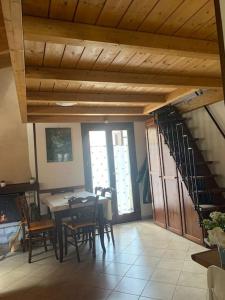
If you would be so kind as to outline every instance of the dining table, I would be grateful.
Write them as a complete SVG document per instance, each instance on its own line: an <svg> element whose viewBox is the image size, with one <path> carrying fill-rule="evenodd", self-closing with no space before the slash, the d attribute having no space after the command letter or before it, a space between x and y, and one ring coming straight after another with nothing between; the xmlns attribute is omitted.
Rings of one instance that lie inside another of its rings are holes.
<svg viewBox="0 0 225 300"><path fill-rule="evenodd" d="M82 198L86 198L90 196L96 196L96 195L87 191L80 191L76 192L62 193L43 195L41 199L41 203L47 206L51 214L55 221L56 227L58 247L59 249L59 261L63 263L63 251L64 247L63 242L63 228L62 224L64 219L70 217L70 210L68 200L71 197ZM105 254L106 251L104 240L104 222L105 218L112 219L111 199L105 197L99 196L98 201L98 209L97 218L99 229L99 233L101 245L102 249Z"/></svg>

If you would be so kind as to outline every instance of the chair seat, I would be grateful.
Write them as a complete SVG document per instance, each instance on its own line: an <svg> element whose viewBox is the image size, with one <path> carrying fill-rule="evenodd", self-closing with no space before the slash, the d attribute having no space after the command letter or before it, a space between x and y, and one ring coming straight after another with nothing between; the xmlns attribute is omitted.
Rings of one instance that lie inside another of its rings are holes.
<svg viewBox="0 0 225 300"><path fill-rule="evenodd" d="M30 224L29 232L42 231L44 230L45 231L53 229L55 226L54 221L49 219L45 219L47 220L44 220L32 222Z"/></svg>
<svg viewBox="0 0 225 300"><path fill-rule="evenodd" d="M81 223L77 223L70 221L65 221L64 220L63 225L68 227L68 228L72 230L76 230L81 228L93 226L96 226L96 223L94 222Z"/></svg>

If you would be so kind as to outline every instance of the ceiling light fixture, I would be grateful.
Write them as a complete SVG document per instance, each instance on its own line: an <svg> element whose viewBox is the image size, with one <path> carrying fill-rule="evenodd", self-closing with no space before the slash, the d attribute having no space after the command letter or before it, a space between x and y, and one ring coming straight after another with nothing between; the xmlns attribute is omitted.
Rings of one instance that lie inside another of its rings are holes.
<svg viewBox="0 0 225 300"><path fill-rule="evenodd" d="M66 107L70 107L78 104L75 102L56 102L56 105Z"/></svg>

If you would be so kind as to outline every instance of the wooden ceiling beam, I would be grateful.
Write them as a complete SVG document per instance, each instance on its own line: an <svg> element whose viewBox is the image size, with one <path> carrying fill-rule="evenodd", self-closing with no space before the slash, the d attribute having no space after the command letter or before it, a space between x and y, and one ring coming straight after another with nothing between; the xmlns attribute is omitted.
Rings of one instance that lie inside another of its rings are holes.
<svg viewBox="0 0 225 300"><path fill-rule="evenodd" d="M23 35L22 20L22 13L21 0L1 0L3 14L5 26L9 48L12 66L14 74L15 81L19 103L19 105L22 121L26 123L27 117L26 93L25 74L24 51Z"/></svg>
<svg viewBox="0 0 225 300"><path fill-rule="evenodd" d="M153 107L150 105L146 106L144 110L144 114L148 114L154 111L172 103L185 96L189 95L194 92L196 91L196 89L184 88L180 88L168 94L165 98L165 102L161 104L156 105Z"/></svg>
<svg viewBox="0 0 225 300"><path fill-rule="evenodd" d="M33 92L29 91L31 92L27 92L27 98L28 104L34 102L42 103L45 102L75 102L79 104L108 105L126 105L143 106L150 103L154 103L156 104L161 103L165 101L165 96L158 94L123 94L101 93L68 93L59 92L55 93L47 92Z"/></svg>
<svg viewBox="0 0 225 300"><path fill-rule="evenodd" d="M110 106L112 107L93 106L89 107L85 106L75 106L77 105L69 107L55 106L29 106L27 107L28 113L28 115L60 115L65 116L78 115L89 116L93 115L97 116L106 115L142 115L143 113L143 108L141 107L124 107Z"/></svg>
<svg viewBox="0 0 225 300"><path fill-rule="evenodd" d="M99 46L104 48L113 47L122 50L126 48L132 49L143 52L150 52L151 54L166 55L172 55L186 57L219 60L219 56L218 43L211 41L207 41L188 38L184 38L159 34L148 33L110 28L64 21L27 16L23 16L24 35L26 40L39 41L43 41L61 44L68 44L78 46Z"/></svg>
<svg viewBox="0 0 225 300"><path fill-rule="evenodd" d="M197 96L187 102L183 102L177 105L177 107L181 113L189 112L190 111L203 107L203 106L212 104L224 100L224 96L223 91L222 89L213 89L205 92L203 95Z"/></svg>
<svg viewBox="0 0 225 300"><path fill-rule="evenodd" d="M221 87L222 83L221 78L215 77L205 77L173 75L155 74L157 73L149 74L126 73L120 72L116 72L94 71L85 70L56 68L36 67L31 67L27 66L26 69L26 77L30 79L63 81L61 82L69 81L105 83L117 83L129 85L130 84L135 86L139 85L144 86L142 85L165 87L165 86L170 87L186 86L193 87Z"/></svg>
<svg viewBox="0 0 225 300"><path fill-rule="evenodd" d="M148 117L149 116L96 116L59 116L46 115L42 116L38 115L31 115L33 116L28 116L28 122L33 123L77 123L75 122L82 123L101 123L122 122L127 122L142 121L146 121Z"/></svg>

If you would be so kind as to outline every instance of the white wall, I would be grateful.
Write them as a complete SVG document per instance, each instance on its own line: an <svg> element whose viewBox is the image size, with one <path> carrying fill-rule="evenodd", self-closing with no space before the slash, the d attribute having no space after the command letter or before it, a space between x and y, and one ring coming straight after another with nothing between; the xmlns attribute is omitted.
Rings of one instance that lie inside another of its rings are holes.
<svg viewBox="0 0 225 300"><path fill-rule="evenodd" d="M197 143L201 147L199 148L208 151L203 151L203 154L206 159L215 161L219 162L210 166L213 173L221 176L216 178L218 183L221 187L225 187L225 140L210 118L208 114L204 108L199 109L186 114L185 113L185 117L191 117L191 120L188 122L189 128L195 128L191 131L195 137L203 138L203 140ZM222 101L209 106L210 111L211 111L216 119L220 123L225 133L225 106L223 101Z"/></svg>
<svg viewBox="0 0 225 300"><path fill-rule="evenodd" d="M21 122L19 107L15 84L11 68L0 69L0 180L4 180L8 183L17 183L28 182L31 174L30 173L29 161L27 136L26 125Z"/></svg>
<svg viewBox="0 0 225 300"><path fill-rule="evenodd" d="M83 158L83 153L81 131L81 127L80 123L69 123L65 124L36 124L37 149L39 180L41 189L46 189L70 186L79 185L84 185L85 181L84 179ZM46 145L45 128L52 128L54 127L67 127L72 129L73 161L61 163L47 163L46 150ZM145 131L145 127L144 122L135 122L134 127L136 147L137 163L138 168L140 168L145 158L146 154ZM35 176L34 168L33 137L32 124L28 124L29 149L32 174ZM142 217L146 217L152 215L151 204L142 204L142 185L140 185L140 196Z"/></svg>

